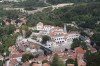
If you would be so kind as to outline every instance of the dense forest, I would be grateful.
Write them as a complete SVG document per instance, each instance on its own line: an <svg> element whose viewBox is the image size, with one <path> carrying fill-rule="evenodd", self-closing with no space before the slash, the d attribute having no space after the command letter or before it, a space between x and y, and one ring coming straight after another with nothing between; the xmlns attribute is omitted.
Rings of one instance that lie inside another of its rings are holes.
<svg viewBox="0 0 100 66"><path fill-rule="evenodd" d="M26 1L15 3L14 2L14 6L19 7L42 7L47 6L51 4L52 5L62 3L73 3L86 2L86 3L89 2L98 2L100 0L26 0Z"/></svg>
<svg viewBox="0 0 100 66"><path fill-rule="evenodd" d="M71 3L69 2L73 3L86 2L98 2L99 1L100 3L100 0L47 0L48 3L53 4L66 3Z"/></svg>
<svg viewBox="0 0 100 66"><path fill-rule="evenodd" d="M27 16L28 20L29 20L31 21L27 24L31 26L32 24L33 26L36 21L37 22L41 21L46 23L55 25L60 26L64 24L62 23L68 23L72 21L76 21L76 22L79 27L86 28L95 29L98 31L100 31L99 26L100 28L100 26L95 24L99 21L100 21L100 2L95 2L91 3L87 3L89 4L85 3L81 4L76 4L72 6L62 7L64 8L55 9L53 12L51 8L48 8L46 9L42 12L34 13L36 14ZM97 29L95 28L99 28ZM34 23L33 22L34 20Z"/></svg>
<svg viewBox="0 0 100 66"><path fill-rule="evenodd" d="M14 6L21 7L41 7L48 6L43 2L45 1L35 0L26 0L26 1L15 3L14 2Z"/></svg>

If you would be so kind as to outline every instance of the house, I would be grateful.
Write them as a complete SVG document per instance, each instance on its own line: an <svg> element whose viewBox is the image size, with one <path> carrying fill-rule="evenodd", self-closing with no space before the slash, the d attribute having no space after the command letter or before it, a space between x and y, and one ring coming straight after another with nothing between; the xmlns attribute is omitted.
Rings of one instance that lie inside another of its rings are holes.
<svg viewBox="0 0 100 66"><path fill-rule="evenodd" d="M24 66L29 66L31 64L29 62L25 62L21 65Z"/></svg>
<svg viewBox="0 0 100 66"><path fill-rule="evenodd" d="M16 59L12 59L9 61L9 65L7 66L18 66L19 64L17 60Z"/></svg>
<svg viewBox="0 0 100 66"><path fill-rule="evenodd" d="M83 58L85 53L86 53L86 50L84 50L80 47L76 47L75 49L75 53L76 53L78 57Z"/></svg>
<svg viewBox="0 0 100 66"><path fill-rule="evenodd" d="M91 42L90 38L85 36L84 38L84 36L80 36L81 39L85 42L89 44L91 43Z"/></svg>
<svg viewBox="0 0 100 66"><path fill-rule="evenodd" d="M39 30L43 30L43 24L44 23L40 22L36 25L36 29Z"/></svg>
<svg viewBox="0 0 100 66"><path fill-rule="evenodd" d="M19 54L10 54L9 57L10 61L12 59L15 59L20 62L22 57L22 54L18 53Z"/></svg>
<svg viewBox="0 0 100 66"><path fill-rule="evenodd" d="M20 27L21 27L23 23L18 23L17 26Z"/></svg>
<svg viewBox="0 0 100 66"><path fill-rule="evenodd" d="M9 50L10 54L18 54L19 52L17 50L15 45L11 46L10 45Z"/></svg>
<svg viewBox="0 0 100 66"><path fill-rule="evenodd" d="M78 57L78 66L86 66L86 62L82 59L79 59Z"/></svg>
<svg viewBox="0 0 100 66"><path fill-rule="evenodd" d="M64 53L63 51L56 51L56 52L60 58L61 57L65 54Z"/></svg>
<svg viewBox="0 0 100 66"><path fill-rule="evenodd" d="M19 33L20 31L20 29L17 29L13 32L15 33Z"/></svg>
<svg viewBox="0 0 100 66"><path fill-rule="evenodd" d="M74 66L74 64L67 64L67 66Z"/></svg>
<svg viewBox="0 0 100 66"><path fill-rule="evenodd" d="M41 22L39 22L36 26L36 30L42 31L41 32L41 34L45 34L45 35L49 33L52 28L54 28L54 26L49 25L45 25Z"/></svg>
<svg viewBox="0 0 100 66"><path fill-rule="evenodd" d="M50 66L50 64L46 63L44 63L43 66Z"/></svg>
<svg viewBox="0 0 100 66"><path fill-rule="evenodd" d="M92 48L94 47L90 48L91 53L96 53L97 52L96 48Z"/></svg>
<svg viewBox="0 0 100 66"><path fill-rule="evenodd" d="M36 40L39 42L43 41L42 40L42 36L37 36Z"/></svg>
<svg viewBox="0 0 100 66"><path fill-rule="evenodd" d="M4 60L4 58L0 53L0 60Z"/></svg>
<svg viewBox="0 0 100 66"><path fill-rule="evenodd" d="M15 24L16 20L12 20L11 18L11 23L12 25L16 25L16 22Z"/></svg>
<svg viewBox="0 0 100 66"><path fill-rule="evenodd" d="M2 45L2 42L0 42L0 45Z"/></svg>
<svg viewBox="0 0 100 66"><path fill-rule="evenodd" d="M36 64L31 65L34 66L43 66L40 64L34 63Z"/></svg>
<svg viewBox="0 0 100 66"><path fill-rule="evenodd" d="M69 49L67 52L67 56L68 58L72 58L73 56L73 52Z"/></svg>

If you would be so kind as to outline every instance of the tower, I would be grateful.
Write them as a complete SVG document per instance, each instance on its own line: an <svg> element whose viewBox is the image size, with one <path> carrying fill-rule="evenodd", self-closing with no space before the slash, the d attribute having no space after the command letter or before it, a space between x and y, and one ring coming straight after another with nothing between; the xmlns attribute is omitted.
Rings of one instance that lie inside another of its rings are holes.
<svg viewBox="0 0 100 66"><path fill-rule="evenodd" d="M66 30L67 24L68 23L64 23L64 33L67 33L67 28Z"/></svg>

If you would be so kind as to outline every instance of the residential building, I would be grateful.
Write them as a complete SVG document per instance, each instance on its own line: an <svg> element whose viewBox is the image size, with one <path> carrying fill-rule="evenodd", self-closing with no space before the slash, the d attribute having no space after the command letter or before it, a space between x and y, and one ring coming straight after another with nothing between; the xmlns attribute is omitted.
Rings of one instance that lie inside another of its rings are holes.
<svg viewBox="0 0 100 66"><path fill-rule="evenodd" d="M97 51L97 49L92 47L93 48L90 48L91 53L96 53Z"/></svg>
<svg viewBox="0 0 100 66"><path fill-rule="evenodd" d="M84 54L86 53L86 50L84 50L80 47L76 47L75 49L75 53L76 53L78 57L83 58L84 58Z"/></svg>
<svg viewBox="0 0 100 66"><path fill-rule="evenodd" d="M31 64L29 62L25 62L21 65L24 66L29 66Z"/></svg>
<svg viewBox="0 0 100 66"><path fill-rule="evenodd" d="M0 53L0 60L4 60L4 58Z"/></svg>
<svg viewBox="0 0 100 66"><path fill-rule="evenodd" d="M43 32L44 34L44 31L48 33L45 34L49 33L52 28L54 28L54 26L49 25L45 25L41 22L39 22L35 27L37 28L35 29L41 31L41 34Z"/></svg>
<svg viewBox="0 0 100 66"><path fill-rule="evenodd" d="M13 59L9 60L9 61L8 65L5 66L18 66L19 64L17 60L16 59Z"/></svg>

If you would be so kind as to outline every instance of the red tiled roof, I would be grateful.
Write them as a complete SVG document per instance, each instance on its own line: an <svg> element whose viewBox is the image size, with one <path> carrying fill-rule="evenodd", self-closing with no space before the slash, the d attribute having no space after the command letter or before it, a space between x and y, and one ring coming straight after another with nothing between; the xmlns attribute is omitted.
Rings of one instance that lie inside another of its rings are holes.
<svg viewBox="0 0 100 66"><path fill-rule="evenodd" d="M22 52L21 54L23 55L24 54L30 54L27 52Z"/></svg>
<svg viewBox="0 0 100 66"><path fill-rule="evenodd" d="M11 61L10 59L9 66L13 66L17 63L17 59L12 59Z"/></svg>
<svg viewBox="0 0 100 66"><path fill-rule="evenodd" d="M73 55L74 58L75 56L75 59L77 54L75 53L71 54Z"/></svg>
<svg viewBox="0 0 100 66"><path fill-rule="evenodd" d="M21 65L23 66L29 66L31 64L28 62L26 62Z"/></svg>
<svg viewBox="0 0 100 66"><path fill-rule="evenodd" d="M70 32L67 34L80 34L77 32Z"/></svg>
<svg viewBox="0 0 100 66"><path fill-rule="evenodd" d="M31 66L38 66L38 64L34 64Z"/></svg>
<svg viewBox="0 0 100 66"><path fill-rule="evenodd" d="M76 53L86 54L84 53L86 53L86 50L84 50L80 47L76 47L75 49Z"/></svg>
<svg viewBox="0 0 100 66"><path fill-rule="evenodd" d="M44 63L43 66L50 66L48 63Z"/></svg>
<svg viewBox="0 0 100 66"><path fill-rule="evenodd" d="M91 51L97 51L96 48L91 48Z"/></svg>
<svg viewBox="0 0 100 66"><path fill-rule="evenodd" d="M14 50L15 49L15 45L11 46L10 45L9 49L13 49Z"/></svg>
<svg viewBox="0 0 100 66"><path fill-rule="evenodd" d="M68 55L72 55L74 53L70 50L68 50L67 53Z"/></svg>
<svg viewBox="0 0 100 66"><path fill-rule="evenodd" d="M9 55L9 58L14 58L21 57L21 54L13 54Z"/></svg>

